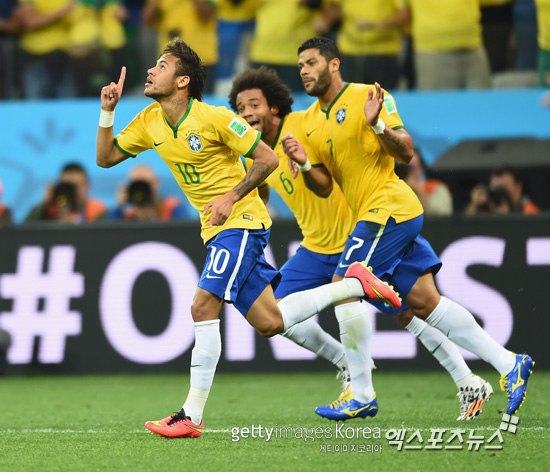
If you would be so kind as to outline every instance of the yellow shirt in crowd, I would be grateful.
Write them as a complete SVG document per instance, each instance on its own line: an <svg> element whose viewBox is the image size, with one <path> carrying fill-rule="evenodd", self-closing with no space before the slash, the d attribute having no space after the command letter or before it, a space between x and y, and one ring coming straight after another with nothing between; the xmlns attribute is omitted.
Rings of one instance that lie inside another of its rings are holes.
<svg viewBox="0 0 550 472"><path fill-rule="evenodd" d="M158 29L158 50L160 54L168 42L175 37L178 37L187 43L199 56L206 65L213 65L217 63L218 57L217 20L215 14L211 19L206 22L201 19L194 4L193 0L160 0L158 7L158 20L154 26ZM217 8L219 5L219 0L204 0L204 3L209 4Z"/></svg>
<svg viewBox="0 0 550 472"><path fill-rule="evenodd" d="M31 54L40 55L49 53L58 50L66 51L68 44L68 36L70 24L69 15L66 16L47 26L33 31L24 32L21 36L21 44L23 49ZM19 0L19 4L33 4L37 13L42 14L48 14L59 10L67 6L71 0Z"/></svg>
<svg viewBox="0 0 550 472"><path fill-rule="evenodd" d="M370 28L359 28L357 23L361 20L366 20L378 23L393 18L399 10L406 6L405 0L334 0L333 3L339 3L342 7L342 23L337 38L337 44L339 49L343 54L350 55L397 55L401 49L401 31L398 27L390 29Z"/></svg>
<svg viewBox="0 0 550 472"><path fill-rule="evenodd" d="M541 49L550 50L550 0L535 0L537 11L538 37L538 44Z"/></svg>
<svg viewBox="0 0 550 472"><path fill-rule="evenodd" d="M301 4L296 0L259 0L259 5L256 17L255 33L251 43L250 58L252 62L280 65L297 65L297 49L305 40L318 35L313 27L314 17L320 13Z"/></svg>
<svg viewBox="0 0 550 472"><path fill-rule="evenodd" d="M482 30L480 20L481 16L479 0L407 0L411 8L412 18L412 35L416 51L425 52L443 52L461 49L476 49L482 45Z"/></svg>

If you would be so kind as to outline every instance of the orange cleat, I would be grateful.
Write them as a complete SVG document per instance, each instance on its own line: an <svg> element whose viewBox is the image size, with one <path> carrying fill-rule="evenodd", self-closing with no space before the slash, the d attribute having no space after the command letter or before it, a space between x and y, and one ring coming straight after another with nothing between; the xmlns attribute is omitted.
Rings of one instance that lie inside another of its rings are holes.
<svg viewBox="0 0 550 472"><path fill-rule="evenodd" d="M379 300L388 304L393 308L397 308L401 307L401 299L398 293L394 291L393 287L379 279L372 273L372 268L367 266L366 262L355 262L350 265L345 275L345 279L352 277L357 279L361 282L366 298L374 300Z"/></svg>
<svg viewBox="0 0 550 472"><path fill-rule="evenodd" d="M185 411L182 409L173 415L157 421L148 421L145 423L145 427L152 432L168 438L197 438L201 436L204 426L204 420L201 421L200 425L194 424L189 417L185 415Z"/></svg>

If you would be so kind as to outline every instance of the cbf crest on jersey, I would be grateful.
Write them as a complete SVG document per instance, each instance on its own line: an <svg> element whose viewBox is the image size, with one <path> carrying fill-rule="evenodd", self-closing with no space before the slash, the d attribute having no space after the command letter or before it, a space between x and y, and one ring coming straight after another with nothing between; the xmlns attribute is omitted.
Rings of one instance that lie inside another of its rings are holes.
<svg viewBox="0 0 550 472"><path fill-rule="evenodd" d="M345 121L347 112L345 105L337 110L335 115L337 124L341 125Z"/></svg>
<svg viewBox="0 0 550 472"><path fill-rule="evenodd" d="M193 152L200 152L202 149L203 145L199 134L194 132L191 132L186 138L190 148Z"/></svg>

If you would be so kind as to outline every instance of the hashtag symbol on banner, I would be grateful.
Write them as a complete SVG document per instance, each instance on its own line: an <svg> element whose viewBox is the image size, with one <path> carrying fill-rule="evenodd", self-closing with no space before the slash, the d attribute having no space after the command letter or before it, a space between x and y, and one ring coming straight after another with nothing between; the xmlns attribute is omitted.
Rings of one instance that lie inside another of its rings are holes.
<svg viewBox="0 0 550 472"><path fill-rule="evenodd" d="M15 274L7 274L0 276L0 297L13 300L11 311L0 312L0 327L11 334L11 344L8 351L8 363L13 364L29 364L32 360L35 340L39 337L38 359L39 363L59 363L64 361L66 337L81 334L81 313L69 310L71 298L80 297L84 294L84 278L82 274L73 272L76 249L71 246L55 246L50 249L48 268L43 272L45 250L41 247L33 246L25 246L19 249Z"/></svg>
<svg viewBox="0 0 550 472"><path fill-rule="evenodd" d="M505 413L504 415L503 413L502 421L500 425L500 429L504 431L507 431L513 434L515 434L517 429L517 426L519 423L520 418L517 416L511 416Z"/></svg>

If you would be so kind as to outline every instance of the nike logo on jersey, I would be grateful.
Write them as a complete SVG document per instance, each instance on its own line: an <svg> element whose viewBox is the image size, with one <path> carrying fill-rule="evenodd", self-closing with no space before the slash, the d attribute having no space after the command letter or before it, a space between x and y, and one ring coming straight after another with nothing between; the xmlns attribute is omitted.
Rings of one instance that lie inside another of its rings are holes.
<svg viewBox="0 0 550 472"><path fill-rule="evenodd" d="M207 280L208 279L222 279L222 277L220 276L213 276L208 273L206 275Z"/></svg>
<svg viewBox="0 0 550 472"><path fill-rule="evenodd" d="M161 143L154 142L154 146L157 147L155 146L159 146L165 142L159 142Z"/></svg>
<svg viewBox="0 0 550 472"><path fill-rule="evenodd" d="M311 131L308 133L306 133L307 138L308 137L318 128L315 128L315 129Z"/></svg>
<svg viewBox="0 0 550 472"><path fill-rule="evenodd" d="M344 268L349 267L350 264L345 264L340 263L337 265L341 268Z"/></svg>

